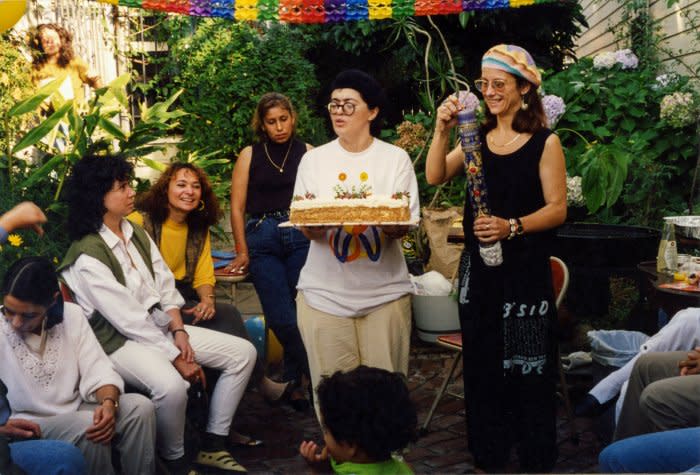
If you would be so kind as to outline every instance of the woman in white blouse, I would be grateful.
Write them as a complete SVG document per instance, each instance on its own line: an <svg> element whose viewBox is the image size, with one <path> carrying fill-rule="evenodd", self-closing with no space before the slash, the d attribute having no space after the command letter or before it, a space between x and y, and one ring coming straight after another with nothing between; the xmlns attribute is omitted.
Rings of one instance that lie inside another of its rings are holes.
<svg viewBox="0 0 700 475"><path fill-rule="evenodd" d="M124 218L133 211L135 193L129 184L133 171L133 166L120 156L86 156L75 165L67 189L69 233L74 241L59 269L104 349L125 381L149 395L155 405L157 422L157 448L171 473L188 473L190 469L185 457L184 442L185 413L189 383L204 382L201 365L222 371L212 394L206 429L195 463L227 471L246 471L232 457L226 445L232 419L247 385L256 360L256 351L251 343L241 338L183 323L180 310L185 301L176 289L173 275L165 263L156 245L142 228Z"/></svg>
<svg viewBox="0 0 700 475"><path fill-rule="evenodd" d="M149 474L154 473L155 417L153 404L140 394L123 394L123 381L100 346L78 306L58 300L58 284L53 265L46 258L30 257L15 262L5 275L2 288L3 300L0 323L0 378L8 387L7 398L12 409L11 418L4 424L2 434L21 439L40 438L61 440L76 445L85 455L88 473L113 474L112 445L119 451L122 473Z"/></svg>

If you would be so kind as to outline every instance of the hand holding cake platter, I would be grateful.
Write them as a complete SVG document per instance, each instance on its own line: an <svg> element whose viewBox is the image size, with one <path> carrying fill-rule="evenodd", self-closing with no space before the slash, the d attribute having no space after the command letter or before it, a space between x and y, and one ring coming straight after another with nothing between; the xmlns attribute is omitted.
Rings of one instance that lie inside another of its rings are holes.
<svg viewBox="0 0 700 475"><path fill-rule="evenodd" d="M457 98L462 108L457 114L458 126L458 132L464 156L464 162L467 178L468 193L473 215L475 219L481 216L487 216L491 214L488 205L488 193L482 166L481 143L479 132L479 125L476 118L476 109L479 103L478 99L474 94L467 91L458 91ZM487 266L495 267L501 265L503 261L501 243L498 241L492 244L479 243L480 255Z"/></svg>

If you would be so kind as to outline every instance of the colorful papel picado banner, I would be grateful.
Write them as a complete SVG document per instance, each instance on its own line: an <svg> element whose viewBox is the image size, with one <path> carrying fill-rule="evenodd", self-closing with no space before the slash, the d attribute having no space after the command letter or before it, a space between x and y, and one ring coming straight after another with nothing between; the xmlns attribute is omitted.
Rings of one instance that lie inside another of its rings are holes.
<svg viewBox="0 0 700 475"><path fill-rule="evenodd" d="M456 14L467 11L513 8L541 4L563 3L568 0L97 0L105 3L194 16L215 17L241 21L281 21L291 23L329 23L360 20L398 19L413 16Z"/></svg>

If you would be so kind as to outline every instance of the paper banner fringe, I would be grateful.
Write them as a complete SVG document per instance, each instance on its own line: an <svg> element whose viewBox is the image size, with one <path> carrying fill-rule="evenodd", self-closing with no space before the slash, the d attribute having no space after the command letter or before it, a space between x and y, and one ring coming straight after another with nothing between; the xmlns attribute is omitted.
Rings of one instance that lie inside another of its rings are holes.
<svg viewBox="0 0 700 475"><path fill-rule="evenodd" d="M379 0L97 0L99 2L193 16L216 17L242 21L281 21L291 23L329 23L360 20L398 19L413 16L456 14L467 11L513 8L541 4L563 3L568 0Z"/></svg>

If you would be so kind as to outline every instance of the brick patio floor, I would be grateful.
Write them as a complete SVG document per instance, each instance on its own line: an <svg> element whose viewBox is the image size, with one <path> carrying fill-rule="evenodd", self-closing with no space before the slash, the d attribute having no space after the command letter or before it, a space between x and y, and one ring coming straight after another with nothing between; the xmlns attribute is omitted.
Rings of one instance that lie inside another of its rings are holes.
<svg viewBox="0 0 700 475"><path fill-rule="evenodd" d="M257 392L249 391L242 402L234 421L234 428L242 433L249 434L265 441L263 446L252 448L235 448L234 455L251 473L282 474L309 473L305 463L297 453L300 442L305 439L322 440L319 427L311 412L304 414L296 412L287 406L270 407ZM458 474L473 469L473 460L467 448L463 401L446 395L439 405L429 428L429 433L410 445L405 457L417 474ZM419 424L423 423L453 352L413 339L409 372L409 381L412 397L417 406ZM559 458L554 471L558 473L597 473L597 456L602 447L589 421L582 419L576 421L579 443L574 445L569 438L569 427L566 423L562 404L558 423L559 437Z"/></svg>

